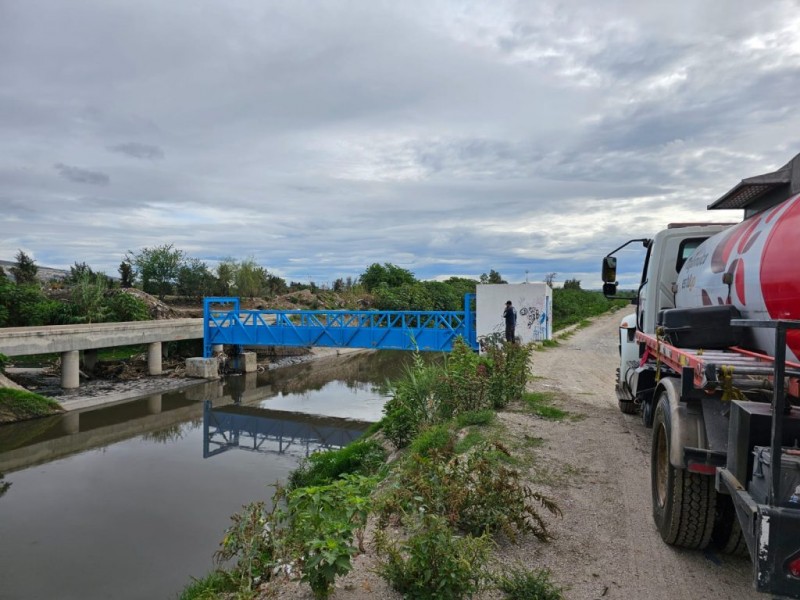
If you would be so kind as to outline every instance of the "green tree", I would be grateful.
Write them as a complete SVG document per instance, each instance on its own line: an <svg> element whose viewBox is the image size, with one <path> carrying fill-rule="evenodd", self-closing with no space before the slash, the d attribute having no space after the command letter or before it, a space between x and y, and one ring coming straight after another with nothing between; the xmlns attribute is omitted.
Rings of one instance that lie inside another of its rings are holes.
<svg viewBox="0 0 800 600"><path fill-rule="evenodd" d="M252 257L250 257L240 262L235 275L235 286L238 295L244 297L253 297L260 296L267 289L267 270L258 265Z"/></svg>
<svg viewBox="0 0 800 600"><path fill-rule="evenodd" d="M15 279L17 285L38 284L37 276L38 268L33 259L20 249L15 257L16 265L11 268L11 272Z"/></svg>
<svg viewBox="0 0 800 600"><path fill-rule="evenodd" d="M87 278L92 281L106 278L102 275L104 274L96 273L84 262L75 262L73 266L70 267L70 271L65 280L66 284L74 285L82 281Z"/></svg>
<svg viewBox="0 0 800 600"><path fill-rule="evenodd" d="M499 272L494 270L495 269L490 269L489 274L483 273L480 277L480 284L505 284L508 282L503 279Z"/></svg>
<svg viewBox="0 0 800 600"><path fill-rule="evenodd" d="M130 253L126 257L135 268L137 275L141 280L143 291L152 294L157 294L159 298L163 300L164 296L172 292L177 281L180 268L184 260L184 252L174 248L172 243L150 248L144 248L138 253Z"/></svg>
<svg viewBox="0 0 800 600"><path fill-rule="evenodd" d="M408 270L387 262L382 265L378 263L374 263L368 267L360 277L361 284L371 293L382 284L386 284L390 288L398 287L404 284L412 284L417 281L413 273Z"/></svg>
<svg viewBox="0 0 800 600"><path fill-rule="evenodd" d="M271 273L267 273L267 277L266 284L268 293L273 296L286 293L288 290L286 282L283 278Z"/></svg>
<svg viewBox="0 0 800 600"><path fill-rule="evenodd" d="M205 262L196 258L192 258L185 261L183 265L179 268L177 280L177 292L181 295L195 297L201 297L212 293L215 283L215 279Z"/></svg>
<svg viewBox="0 0 800 600"><path fill-rule="evenodd" d="M231 257L226 257L220 261L216 268L216 289L215 293L220 296L230 296L232 293L232 289L235 282L236 272L238 269L238 263Z"/></svg>
<svg viewBox="0 0 800 600"><path fill-rule="evenodd" d="M129 260L127 258L120 263L118 270L121 279L120 286L124 289L130 288L134 286L134 270Z"/></svg>
<svg viewBox="0 0 800 600"><path fill-rule="evenodd" d="M580 280L574 279L568 279L564 281L563 288L568 289L581 290L581 284Z"/></svg>

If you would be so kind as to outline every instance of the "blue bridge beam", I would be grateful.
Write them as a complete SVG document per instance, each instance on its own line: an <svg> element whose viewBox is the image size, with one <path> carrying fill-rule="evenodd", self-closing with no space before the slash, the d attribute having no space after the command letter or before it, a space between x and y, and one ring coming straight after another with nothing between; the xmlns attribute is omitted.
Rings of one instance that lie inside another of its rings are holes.
<svg viewBox="0 0 800 600"><path fill-rule="evenodd" d="M204 356L210 357L212 346L222 344L242 346L312 346L431 351L450 351L456 339L460 337L474 349L478 348L475 333L475 315L471 305L475 294L466 294L463 311L400 311L326 310L241 310L240 299L227 297L208 297L204 299Z"/></svg>

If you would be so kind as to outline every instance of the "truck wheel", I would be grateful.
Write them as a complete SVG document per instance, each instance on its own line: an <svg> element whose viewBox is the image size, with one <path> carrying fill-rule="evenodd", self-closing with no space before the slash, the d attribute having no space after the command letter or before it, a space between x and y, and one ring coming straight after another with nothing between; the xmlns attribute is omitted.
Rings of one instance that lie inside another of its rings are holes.
<svg viewBox="0 0 800 600"><path fill-rule="evenodd" d="M641 401L641 416L642 422L645 427L649 429L653 427L654 412L654 402L652 398Z"/></svg>
<svg viewBox="0 0 800 600"><path fill-rule="evenodd" d="M672 466L669 459L671 439L671 422L668 397L666 392L661 393L655 412L651 454L651 481L654 521L663 540L668 544L693 549L704 549L709 543L714 525L716 494L712 477L689 472Z"/></svg>
<svg viewBox="0 0 800 600"><path fill-rule="evenodd" d="M638 407L634 401L628 401L618 400L619 408L622 413L627 414L636 414L638 411Z"/></svg>
<svg viewBox="0 0 800 600"><path fill-rule="evenodd" d="M739 556L748 556L748 550L744 536L733 505L732 499L728 495L718 494L715 523L712 534L712 544L719 552Z"/></svg>

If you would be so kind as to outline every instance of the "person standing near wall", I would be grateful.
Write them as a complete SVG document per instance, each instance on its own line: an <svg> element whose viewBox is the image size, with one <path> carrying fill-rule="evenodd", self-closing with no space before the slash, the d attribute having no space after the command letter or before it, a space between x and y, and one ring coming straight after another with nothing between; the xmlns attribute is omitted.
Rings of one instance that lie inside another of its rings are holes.
<svg viewBox="0 0 800 600"><path fill-rule="evenodd" d="M517 315L516 310L513 306L511 301L509 299L506 303L505 309L502 315L505 321L505 340L512 343L515 341L515 332Z"/></svg>

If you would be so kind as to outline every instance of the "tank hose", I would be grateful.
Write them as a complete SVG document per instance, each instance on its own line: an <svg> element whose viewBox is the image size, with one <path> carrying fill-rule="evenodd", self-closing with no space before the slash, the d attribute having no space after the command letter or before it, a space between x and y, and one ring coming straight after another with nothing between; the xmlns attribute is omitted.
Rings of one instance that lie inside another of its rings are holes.
<svg viewBox="0 0 800 600"><path fill-rule="evenodd" d="M721 375L721 382L723 391L721 400L727 402L733 400L745 400L744 393L733 385L733 377L734 367L731 365L723 365L720 367Z"/></svg>

